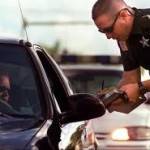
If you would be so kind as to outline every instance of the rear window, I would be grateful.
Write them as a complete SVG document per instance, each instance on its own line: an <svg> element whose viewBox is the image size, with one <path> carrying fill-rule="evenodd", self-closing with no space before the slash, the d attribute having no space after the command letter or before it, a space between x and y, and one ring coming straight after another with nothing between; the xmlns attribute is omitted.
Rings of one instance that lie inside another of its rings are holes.
<svg viewBox="0 0 150 150"><path fill-rule="evenodd" d="M107 87L114 86L121 78L122 71L114 70L76 70L69 70L65 69L64 72L68 78L72 87L75 93L76 92L84 92L88 93L95 94L97 90L101 88L101 85L104 79L104 87Z"/></svg>

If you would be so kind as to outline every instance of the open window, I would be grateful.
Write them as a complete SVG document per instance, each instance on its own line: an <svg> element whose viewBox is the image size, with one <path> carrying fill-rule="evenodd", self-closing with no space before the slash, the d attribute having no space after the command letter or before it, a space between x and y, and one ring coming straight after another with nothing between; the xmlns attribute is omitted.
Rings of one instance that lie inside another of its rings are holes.
<svg viewBox="0 0 150 150"><path fill-rule="evenodd" d="M44 50L43 52L39 47L36 47L37 53L42 63L44 69L48 78L52 91L52 92L54 95L61 110L61 112L63 112L69 109L69 106L67 98L71 92L70 86L69 88L67 83L67 81L65 79L64 75L59 68L52 58L45 54Z"/></svg>

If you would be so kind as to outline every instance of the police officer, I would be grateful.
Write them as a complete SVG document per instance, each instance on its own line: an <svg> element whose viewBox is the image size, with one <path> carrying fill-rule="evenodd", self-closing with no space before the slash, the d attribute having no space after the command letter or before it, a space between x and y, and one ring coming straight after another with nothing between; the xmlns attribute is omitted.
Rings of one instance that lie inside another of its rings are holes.
<svg viewBox="0 0 150 150"><path fill-rule="evenodd" d="M116 39L120 48L121 56L124 69L123 75L121 80L118 84L118 88L126 92L128 96L130 101L135 102L138 98L141 94L142 95L149 90L150 90L150 80L148 80L141 82L141 77L140 66L144 67L146 69L150 70L150 9L142 9L132 8L126 4L123 0L97 0L92 9L92 18L94 22L97 27L99 32L104 33L108 39Z"/></svg>

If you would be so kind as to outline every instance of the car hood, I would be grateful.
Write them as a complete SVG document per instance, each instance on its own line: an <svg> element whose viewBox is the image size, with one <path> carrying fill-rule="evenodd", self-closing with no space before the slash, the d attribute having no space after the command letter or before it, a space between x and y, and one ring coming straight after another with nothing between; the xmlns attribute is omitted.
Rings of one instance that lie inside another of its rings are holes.
<svg viewBox="0 0 150 150"><path fill-rule="evenodd" d="M39 128L32 128L33 124L33 122L36 120L26 119L15 119L10 117L6 118L0 117L0 149L2 148L4 150L21 150L25 148L25 147L31 140L36 133L38 129Z"/></svg>
<svg viewBox="0 0 150 150"><path fill-rule="evenodd" d="M144 104L141 105L128 114L118 113L120 112L114 112L110 113L108 112L103 116L92 120L92 126L95 132L103 132L107 133L117 128L123 127L140 126L150 126L150 105Z"/></svg>

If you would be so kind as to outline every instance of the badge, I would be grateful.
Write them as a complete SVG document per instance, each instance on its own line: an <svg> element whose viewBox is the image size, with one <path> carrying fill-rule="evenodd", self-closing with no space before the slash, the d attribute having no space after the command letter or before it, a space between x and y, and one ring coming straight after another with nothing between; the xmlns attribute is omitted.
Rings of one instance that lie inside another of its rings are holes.
<svg viewBox="0 0 150 150"><path fill-rule="evenodd" d="M139 42L142 44L143 48L146 47L150 47L149 42L148 44L149 40L150 39L146 39L143 35L142 38Z"/></svg>

